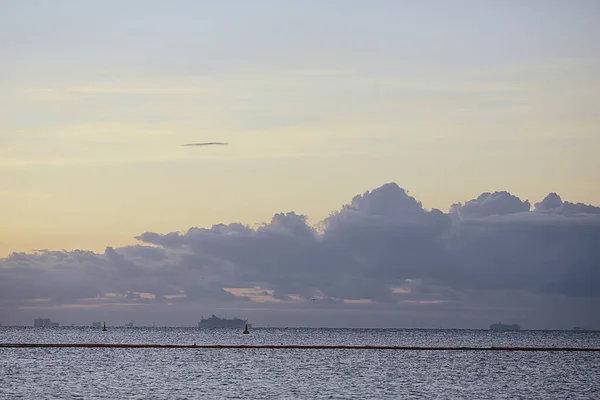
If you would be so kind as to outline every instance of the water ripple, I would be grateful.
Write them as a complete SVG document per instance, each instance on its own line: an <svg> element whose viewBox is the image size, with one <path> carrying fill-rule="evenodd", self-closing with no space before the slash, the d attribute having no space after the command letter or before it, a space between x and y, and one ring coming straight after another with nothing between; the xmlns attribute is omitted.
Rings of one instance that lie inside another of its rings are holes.
<svg viewBox="0 0 600 400"><path fill-rule="evenodd" d="M78 348L0 348L0 399L181 399L211 398L248 399L395 399L399 398L498 399L600 399L600 353L534 352L485 352L300 349L150 349ZM136 342L187 343L192 340L202 343L256 343L271 344L275 341L294 344L347 344L351 330L254 330L251 335L240 335L238 331L201 332L191 329L154 330L150 329L111 330L108 335L81 329L50 329L37 335L33 329L13 328L1 328L0 342L36 342L80 342L89 334L109 342ZM512 346L539 345L599 347L597 334L526 332L506 335L480 331L405 331L357 330L353 344L412 345L508 345Z"/></svg>

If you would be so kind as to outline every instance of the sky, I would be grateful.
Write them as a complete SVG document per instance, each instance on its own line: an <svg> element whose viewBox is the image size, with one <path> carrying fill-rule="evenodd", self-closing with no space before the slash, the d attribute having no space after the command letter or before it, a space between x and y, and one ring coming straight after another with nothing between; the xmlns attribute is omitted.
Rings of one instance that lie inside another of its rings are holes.
<svg viewBox="0 0 600 400"><path fill-rule="evenodd" d="M102 1L0 1L0 323L29 325L35 317L50 317L62 323L90 324L97 320L136 324L195 325L202 314L249 317L255 325L314 326L486 327L500 319L530 328L600 327L600 317L592 311L600 305L600 93L600 4L596 1L328 1ZM182 146L196 143L223 143L204 146Z"/></svg>

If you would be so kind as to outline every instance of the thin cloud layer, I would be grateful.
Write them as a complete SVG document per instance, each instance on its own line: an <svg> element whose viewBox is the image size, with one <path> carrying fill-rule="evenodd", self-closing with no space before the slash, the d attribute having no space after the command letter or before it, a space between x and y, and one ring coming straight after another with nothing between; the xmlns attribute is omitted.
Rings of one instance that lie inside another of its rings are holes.
<svg viewBox="0 0 600 400"><path fill-rule="evenodd" d="M226 146L230 143L224 142L202 142L198 143L189 143L183 144L180 146L187 147L195 147L214 146Z"/></svg>
<svg viewBox="0 0 600 400"><path fill-rule="evenodd" d="M600 207L564 202L555 194L550 194L530 212L530 204L507 192L484 193L476 199L452 206L448 214L436 209L428 210L394 182L359 195L315 226L309 225L305 216L292 212L275 214L270 222L254 228L235 223L168 233L145 232L138 236L139 245L114 249L108 246L103 255L85 251L40 251L33 253L15 253L0 262L0 310L7 316L29 309L57 309L73 305L106 306L110 304L156 306L163 303L183 308L201 304L217 307L252 308L259 304L272 310L307 309L318 306L338 311L367 308L374 311L423 313L417 306L426 306L456 318L479 307L489 310L515 307L515 298L527 299L521 306L537 306L553 297L583 305L600 300ZM582 310L587 319L592 311Z"/></svg>

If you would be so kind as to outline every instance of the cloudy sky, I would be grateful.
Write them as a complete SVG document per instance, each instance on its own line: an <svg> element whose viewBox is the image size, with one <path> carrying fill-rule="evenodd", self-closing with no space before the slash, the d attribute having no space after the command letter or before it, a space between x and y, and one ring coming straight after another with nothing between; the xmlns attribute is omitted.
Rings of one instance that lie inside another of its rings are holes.
<svg viewBox="0 0 600 400"><path fill-rule="evenodd" d="M483 327L500 320L532 328L600 327L600 229L600 4L596 1L341 1L97 1L0 1L0 323L31 324L32 318L46 316L65 324L108 320L116 323L194 325L202 314L249 317L255 325Z"/></svg>

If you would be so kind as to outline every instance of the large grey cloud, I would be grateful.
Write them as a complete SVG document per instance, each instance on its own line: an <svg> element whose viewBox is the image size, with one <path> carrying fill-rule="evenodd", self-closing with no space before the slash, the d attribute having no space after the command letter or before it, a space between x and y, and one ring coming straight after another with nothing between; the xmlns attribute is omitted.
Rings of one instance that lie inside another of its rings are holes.
<svg viewBox="0 0 600 400"><path fill-rule="evenodd" d="M530 210L530 203L527 201L522 201L517 197L505 191L490 193L483 193L476 199L467 201L464 205L460 203L454 204L451 208L451 213L456 215L460 218L479 218L497 215L504 215L525 212Z"/></svg>
<svg viewBox="0 0 600 400"><path fill-rule="evenodd" d="M560 196L555 193L551 193L542 201L535 204L535 211L539 212L552 213L564 215L587 214L600 214L600 207L578 203L563 202Z"/></svg>
<svg viewBox="0 0 600 400"><path fill-rule="evenodd" d="M235 223L168 233L145 232L137 237L141 244L115 249L107 247L104 254L82 251L41 251L34 253L15 253L0 262L0 307L4 313L17 312L18 307L42 300L45 306L99 301L149 304L167 302L182 305L208 301L212 304L256 304L256 300L224 289L258 287L264 296L295 307L317 298L321 305L344 308L351 301L368 301L371 307L393 309L412 303L437 304L441 307L481 298L483 293L526 293L530 296L561 296L565 298L600 298L600 207L565 202L552 193L530 211L530 204L507 192L484 193L476 199L452 206L449 213L424 209L419 202L393 182L356 196L346 205L315 226L309 225L305 216L292 212L275 214L270 222L254 228ZM281 307L281 303L271 303L271 307Z"/></svg>

